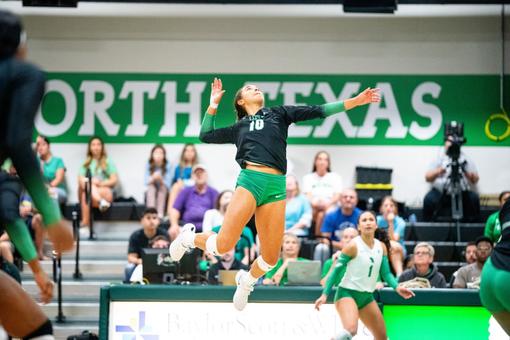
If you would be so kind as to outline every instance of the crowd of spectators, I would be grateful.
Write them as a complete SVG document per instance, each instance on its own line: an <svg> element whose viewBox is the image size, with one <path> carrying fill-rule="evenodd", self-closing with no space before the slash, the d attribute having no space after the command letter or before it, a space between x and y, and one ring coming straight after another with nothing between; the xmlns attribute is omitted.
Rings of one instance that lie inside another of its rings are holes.
<svg viewBox="0 0 510 340"><path fill-rule="evenodd" d="M287 187L285 233L280 260L275 268L266 274L262 284L284 285L287 279L286 270L289 262L315 260L323 263L321 283L324 283L343 247L357 235L357 222L361 211L356 190L343 186L342 178L331 169L330 155L323 150L315 155L311 172L300 179L291 173L287 175ZM199 163L197 150L193 144L184 145L178 163L172 164L163 145L157 143L151 150L145 168L144 184L146 188L145 201L146 209L141 219L141 228L129 236L128 257L124 280L128 283L135 269L142 261L142 249L146 247L166 247L179 233L185 223L193 223L198 231L219 230L234 191L228 189L220 193L209 185L207 166ZM465 251L465 266L456 271L448 283L434 262L435 249L430 243L420 242L415 246L412 254L408 254L404 243L406 222L399 212L399 204L392 196L379 198L377 222L379 228L386 229L391 242L390 261L392 269L401 283L413 287L434 287L477 288L482 267L500 236L501 229L496 212L487 219L484 236L467 244ZM107 154L105 145L100 137L92 137L88 143L84 162L80 168L78 179L78 192L81 211L81 230L88 231L90 213L87 198L89 194L93 206L102 211L108 210L114 201L119 179L114 161ZM204 252L199 268L211 284L217 283L219 270L236 270L248 266L257 254L256 228L246 226L236 247L219 258ZM430 221L436 218L450 194L448 184L451 169L447 152L452 142L446 139L444 148L425 175L425 180L431 183L431 188L424 199L423 218ZM63 160L51 152L49 139L39 135L34 146L50 195L62 206L68 201L66 168ZM472 221L479 213L479 201L475 186L479 178L474 163L461 152L463 168L462 186L467 220ZM20 202L20 213L31 233L40 259L44 259L42 222L29 197L25 194ZM12 263L15 250L5 234L0 236L0 258ZM303 240L314 240L308 259L299 256ZM510 198L510 191L505 191L498 197L501 205ZM6 169L14 174L16 169Z"/></svg>

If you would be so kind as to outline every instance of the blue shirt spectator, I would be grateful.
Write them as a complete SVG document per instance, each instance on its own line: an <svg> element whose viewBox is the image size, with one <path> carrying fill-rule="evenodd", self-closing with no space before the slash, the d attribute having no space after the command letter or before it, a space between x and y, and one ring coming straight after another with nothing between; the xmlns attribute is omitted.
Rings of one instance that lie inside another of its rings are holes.
<svg viewBox="0 0 510 340"><path fill-rule="evenodd" d="M341 232L345 229L349 227L357 228L358 219L362 212L362 210L356 207L349 216L343 213L341 208L339 207L331 213L326 214L321 230L322 233L330 233L332 241L340 241L341 237Z"/></svg>
<svg viewBox="0 0 510 340"><path fill-rule="evenodd" d="M340 249L341 232L345 229L349 227L357 228L358 219L362 211L356 207L358 200L357 192L353 189L344 189L341 194L339 202L340 206L333 211L326 214L321 230L322 236L331 238L333 245L335 249Z"/></svg>

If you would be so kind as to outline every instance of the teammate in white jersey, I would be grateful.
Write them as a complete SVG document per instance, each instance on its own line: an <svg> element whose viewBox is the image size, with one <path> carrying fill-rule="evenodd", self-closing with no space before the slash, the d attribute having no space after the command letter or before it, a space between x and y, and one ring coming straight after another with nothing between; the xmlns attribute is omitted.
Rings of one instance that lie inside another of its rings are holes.
<svg viewBox="0 0 510 340"><path fill-rule="evenodd" d="M334 297L335 305L340 317L344 328L333 339L338 340L350 340L357 332L359 318L371 332L376 340L387 340L385 323L380 310L373 296L379 274L389 286L396 290L399 295L406 299L413 297L414 293L409 289L402 287L397 287L397 282L390 270L388 259L389 241L384 229L377 232L385 242L382 242L375 238L377 227L375 212L365 211L359 216L358 225L360 235L352 240L344 247L333 272L329 277L322 294L315 302L315 307L318 311L320 306L325 303L335 281L339 276L341 280Z"/></svg>

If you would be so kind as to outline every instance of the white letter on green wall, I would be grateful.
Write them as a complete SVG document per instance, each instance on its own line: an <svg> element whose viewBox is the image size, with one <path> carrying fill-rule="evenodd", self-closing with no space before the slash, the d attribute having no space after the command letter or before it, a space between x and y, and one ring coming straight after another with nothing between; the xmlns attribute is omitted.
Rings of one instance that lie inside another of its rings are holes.
<svg viewBox="0 0 510 340"><path fill-rule="evenodd" d="M405 138L408 129L403 124L390 83L377 83L376 87L380 88L381 98L383 98L386 105L386 108L381 108L381 103L375 103L369 104L369 108L363 124L358 131L357 138L374 138L376 134L377 130L376 124L377 120L386 120L390 123L385 135L386 138L396 138L400 139Z"/></svg>
<svg viewBox="0 0 510 340"><path fill-rule="evenodd" d="M59 123L55 124L51 124L46 121L43 116L41 107L40 105L35 120L36 130L49 137L59 136L65 133L72 125L76 117L77 107L77 103L75 93L69 84L64 81L55 79L47 81L46 86L46 95L51 92L58 92L63 97L65 105L64 112L64 119ZM54 111L52 114L56 114Z"/></svg>
<svg viewBox="0 0 510 340"><path fill-rule="evenodd" d="M176 136L177 113L187 113L189 116L189 122L183 133L184 137L193 137L198 136L201 125L201 96L206 86L206 82L189 82L186 91L189 95L189 103L177 103L177 82L173 81L168 81L164 83L161 91L165 94L165 114L164 124L160 130L159 135L162 136Z"/></svg>
<svg viewBox="0 0 510 340"><path fill-rule="evenodd" d="M412 104L413 108L419 115L430 119L430 125L423 127L414 121L411 123L409 131L412 136L419 140L427 140L433 138L441 128L442 124L442 113L437 106L423 101L423 97L426 95L431 95L434 100L438 98L442 88L437 83L431 82L426 82L419 85L414 91L412 97Z"/></svg>
<svg viewBox="0 0 510 340"><path fill-rule="evenodd" d="M317 138L325 138L329 137L337 122L338 122L345 136L349 138L353 138L356 136L357 128L351 122L345 111L327 117L320 126L316 127L314 131L313 136ZM360 88L361 83L346 83L338 97L336 97L329 83L322 82L317 85L315 92L322 95L326 103L339 101L347 99L358 93Z"/></svg>
<svg viewBox="0 0 510 340"><path fill-rule="evenodd" d="M127 99L131 93L132 95L132 115L131 124L128 125L125 134L127 136L145 136L147 131L148 125L144 123L144 95L147 94L149 99L155 99L159 85L159 81L126 81L123 86L119 98L122 99Z"/></svg>
<svg viewBox="0 0 510 340"><path fill-rule="evenodd" d="M90 136L95 134L95 129L94 125L96 116L103 127L107 135L111 136L115 136L118 134L120 126L112 121L107 111L112 105L114 101L114 89L110 84L104 81L83 81L80 87L80 91L84 93L84 105L83 112L84 118L83 123L78 132L78 135ZM102 100L96 102L96 96L99 94L103 96Z"/></svg>

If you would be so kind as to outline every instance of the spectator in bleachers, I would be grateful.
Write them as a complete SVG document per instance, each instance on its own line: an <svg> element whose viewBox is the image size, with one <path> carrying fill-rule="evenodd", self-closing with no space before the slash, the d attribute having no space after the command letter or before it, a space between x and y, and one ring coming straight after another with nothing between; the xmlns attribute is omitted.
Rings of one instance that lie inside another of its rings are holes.
<svg viewBox="0 0 510 340"><path fill-rule="evenodd" d="M312 172L303 177L303 192L307 197L312 207L313 220L315 227L312 231L314 235L321 236L321 228L325 214L327 213L330 208L334 208L339 199L342 188L342 178L336 173L331 171L330 162L330 157L328 153L324 151L320 151L315 156Z"/></svg>
<svg viewBox="0 0 510 340"><path fill-rule="evenodd" d="M29 231L31 237L36 249L38 258L40 260L46 259L45 258L43 251L45 232L43 227L42 216L35 211L32 200L27 193L23 193L20 198L19 214L21 218L25 223Z"/></svg>
<svg viewBox="0 0 510 340"><path fill-rule="evenodd" d="M453 288L470 288L479 289L480 285L480 278L483 267L485 263L490 256L493 248L493 243L491 239L485 236L477 238L475 242L476 248L476 263L468 264L462 267L458 270L453 284Z"/></svg>
<svg viewBox="0 0 510 340"><path fill-rule="evenodd" d="M224 190L218 195L216 200L214 209L207 210L204 215L202 226L203 232L212 230L213 227L221 225L223 221L226 210L231 200L233 194L233 190Z"/></svg>
<svg viewBox="0 0 510 340"><path fill-rule="evenodd" d="M501 224L499 220L499 210L489 216L486 222L484 233L485 236L491 239L494 243L498 242L501 236ZM500 193L499 198L500 210L504 204L510 197L510 191L504 191Z"/></svg>
<svg viewBox="0 0 510 340"><path fill-rule="evenodd" d="M308 259L302 258L298 256L300 249L300 242L299 238L295 235L291 233L285 233L283 239L282 249L281 256L275 266L271 271L267 272L263 281L263 285L273 285L282 286L286 284L288 280L287 275L287 268L289 262L298 261L309 261Z"/></svg>
<svg viewBox="0 0 510 340"><path fill-rule="evenodd" d="M53 155L50 149L50 142L48 138L43 136L38 136L36 140L36 147L38 158L41 168L42 173L48 187L48 190L50 197L55 198L59 204L64 204L67 200L67 192L65 182L65 175L66 169L62 159Z"/></svg>
<svg viewBox="0 0 510 340"><path fill-rule="evenodd" d="M235 250L231 248L231 250L222 255L219 260L215 263L211 265L208 271L208 280L209 284L218 284L219 274L219 270L241 270L239 269L248 270L249 266L244 264L238 260L235 256Z"/></svg>
<svg viewBox="0 0 510 340"><path fill-rule="evenodd" d="M333 270L337 262L337 260L341 253L341 249L343 249L348 242L354 238L359 235L358 230L352 227L349 227L342 231L342 237L340 243L341 245L340 250L336 251L330 259L326 260L324 264L322 269L321 280L320 282L322 286L324 286L330 274ZM334 286L338 286L339 280L335 282Z"/></svg>
<svg viewBox="0 0 510 340"><path fill-rule="evenodd" d="M196 148L194 144L186 144L183 148L179 161L175 169L172 181L172 185L168 199L167 208L167 212L168 216L170 216L173 205L175 201L181 190L185 187L189 187L194 185L192 174L192 169L198 162L198 154Z"/></svg>
<svg viewBox="0 0 510 340"><path fill-rule="evenodd" d="M477 259L476 256L476 243L473 241L471 241L467 243L464 253L466 263L469 264L475 263Z"/></svg>
<svg viewBox="0 0 510 340"><path fill-rule="evenodd" d="M286 199L285 222L285 226L286 232L290 232L300 236L308 236L312 218L312 210L309 202L304 195L300 194L299 185L295 176L291 175L286 175Z"/></svg>
<svg viewBox="0 0 510 340"><path fill-rule="evenodd" d="M452 144L452 136L447 136L445 142L444 148L433 163L430 166L425 176L426 181L431 183L431 190L425 195L423 206L423 217L425 221L432 221L436 219L437 214L443 205L451 202L450 193L451 195L449 184L451 181L451 159L447 154L448 149ZM462 191L462 198L464 219L471 220L475 220L479 218L480 208L480 202L479 197L475 190L475 186L479 180L479 176L475 164L462 151L458 160L461 170L461 178L460 183Z"/></svg>
<svg viewBox="0 0 510 340"><path fill-rule="evenodd" d="M222 224L226 210L231 200L233 193L231 190L225 190L218 195L215 205L216 209L210 209L205 212L202 227L203 232L207 231L211 231L218 233ZM245 226L243 229L241 236L235 247L235 258L239 261L246 265L249 265L251 260L255 259L256 249L253 233L249 227ZM205 256L211 264L216 262L216 258L212 255L205 252ZM207 270L202 265L201 270Z"/></svg>
<svg viewBox="0 0 510 340"><path fill-rule="evenodd" d="M0 236L0 258L7 262L12 263L14 262L14 247L10 241L8 234L4 231Z"/></svg>
<svg viewBox="0 0 510 340"><path fill-rule="evenodd" d="M476 245L475 241L471 241L469 242L468 242L464 251L463 252L463 256L464 254L465 261L468 265L476 262ZM460 270L456 270L452 275L450 279L450 286L453 287L453 282L454 282L459 271Z"/></svg>
<svg viewBox="0 0 510 340"><path fill-rule="evenodd" d="M334 210L326 214L321 230L323 239L321 244L317 245L314 251L314 259L324 261L330 257L330 246L332 245L333 251L340 250L341 246L340 242L342 231L349 227L356 228L358 219L362 211L358 208L356 206L358 202L358 197L356 191L353 189L344 189L340 196L340 205ZM329 244L331 239L331 245Z"/></svg>
<svg viewBox="0 0 510 340"><path fill-rule="evenodd" d="M403 263L405 256L405 251L404 240L406 223L398 214L398 209L397 202L390 196L386 196L381 200L380 215L377 216L377 223L379 228L387 230L391 245L391 251L389 258L394 271L397 277L401 275L403 271Z"/></svg>
<svg viewBox="0 0 510 340"><path fill-rule="evenodd" d="M94 136L88 141L87 156L86 160L79 171L79 197L81 208L82 227L88 227L90 215L89 207L86 201L86 192L87 172L90 171L92 184L91 189L92 206L97 207L102 211L106 211L110 206L114 198L114 188L117 184L118 180L117 170L114 164L107 155L104 143L101 138Z"/></svg>
<svg viewBox="0 0 510 340"><path fill-rule="evenodd" d="M171 166L166 157L166 151L163 145L157 144L152 149L145 171L145 185L147 186L146 197L146 206L149 208L156 208L158 212L159 217L163 218L165 211L165 206L171 182Z"/></svg>
<svg viewBox="0 0 510 340"><path fill-rule="evenodd" d="M195 227L197 232L201 232L203 219L206 211L210 209L214 208L218 194L216 190L208 185L208 175L205 167L201 164L197 164L193 167L192 174L192 178L194 181L194 186L184 188L177 197L170 213L170 227L169 231L172 242L180 231L180 226L191 222Z"/></svg>
<svg viewBox="0 0 510 340"><path fill-rule="evenodd" d="M414 261L414 267L403 272L398 279L399 283L402 283L413 280L417 278L421 279L425 279L429 282L431 287L438 288L446 288L446 280L442 273L439 272L437 267L433 262L435 251L433 247L428 242L420 242L415 246L413 255Z"/></svg>
<svg viewBox="0 0 510 340"><path fill-rule="evenodd" d="M147 208L143 213L141 220L142 228L137 230L132 233L129 239L128 250L128 263L125 268L125 275L124 282L129 282L131 276L137 265L142 264L142 248L149 248L149 242L159 236L167 237L167 232L162 228L158 227L160 222L156 208Z"/></svg>

